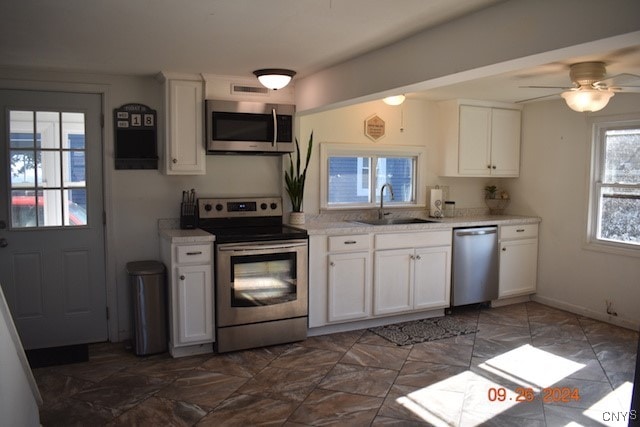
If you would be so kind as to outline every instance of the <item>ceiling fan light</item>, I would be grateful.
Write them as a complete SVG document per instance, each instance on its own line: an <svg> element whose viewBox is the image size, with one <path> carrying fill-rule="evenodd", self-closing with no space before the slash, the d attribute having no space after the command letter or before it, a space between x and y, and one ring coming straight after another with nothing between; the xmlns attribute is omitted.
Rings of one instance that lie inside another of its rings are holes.
<svg viewBox="0 0 640 427"><path fill-rule="evenodd" d="M561 95L565 100L568 106L573 110L579 112L595 112L604 108L609 102L610 98L614 96L614 92L607 90L601 90L585 88L578 88L580 89L563 92Z"/></svg>
<svg viewBox="0 0 640 427"><path fill-rule="evenodd" d="M276 90L281 89L288 85L291 80L296 73L295 71L284 69L261 69L253 72L254 74L262 85L269 89Z"/></svg>
<svg viewBox="0 0 640 427"><path fill-rule="evenodd" d="M395 106L400 105L404 102L405 98L405 95L398 95L394 96L385 97L382 101L388 105Z"/></svg>

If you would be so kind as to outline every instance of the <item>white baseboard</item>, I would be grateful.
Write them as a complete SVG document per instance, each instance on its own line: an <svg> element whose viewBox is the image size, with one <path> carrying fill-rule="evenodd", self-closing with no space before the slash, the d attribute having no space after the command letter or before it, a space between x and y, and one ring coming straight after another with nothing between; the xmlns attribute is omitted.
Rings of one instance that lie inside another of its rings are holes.
<svg viewBox="0 0 640 427"><path fill-rule="evenodd" d="M605 314L583 307L540 296L536 294L531 297L531 300L539 303L594 319L636 331L640 330L640 322L625 319L618 317Z"/></svg>

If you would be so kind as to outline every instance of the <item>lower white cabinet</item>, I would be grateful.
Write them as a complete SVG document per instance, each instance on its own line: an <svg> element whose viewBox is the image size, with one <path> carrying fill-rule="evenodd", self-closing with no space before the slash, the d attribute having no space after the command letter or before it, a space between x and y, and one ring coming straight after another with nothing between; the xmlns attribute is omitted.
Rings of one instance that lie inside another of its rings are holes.
<svg viewBox="0 0 640 427"><path fill-rule="evenodd" d="M378 315L399 313L414 310L442 308L449 305L450 297L450 272L451 246L435 246L437 247L412 248L381 250L375 252L374 294L374 314Z"/></svg>
<svg viewBox="0 0 640 427"><path fill-rule="evenodd" d="M328 254L328 322L334 322L366 318L371 315L371 291L370 256L369 252L355 252L351 253Z"/></svg>
<svg viewBox="0 0 640 427"><path fill-rule="evenodd" d="M538 224L529 224L513 226L502 226L500 233L500 257L499 280L499 298L504 298L536 293L537 273L538 241Z"/></svg>
<svg viewBox="0 0 640 427"><path fill-rule="evenodd" d="M168 268L169 302L169 352L173 357L177 357L209 352L213 350L212 344L214 340L214 322L213 285L213 244L209 242L193 244L182 244L172 243L163 239L161 245L162 260Z"/></svg>
<svg viewBox="0 0 640 427"><path fill-rule="evenodd" d="M175 268L175 275L173 288L175 297L173 304L176 310L174 325L174 345L178 346L195 343L213 342L213 325L211 265L196 265L194 266L179 266Z"/></svg>

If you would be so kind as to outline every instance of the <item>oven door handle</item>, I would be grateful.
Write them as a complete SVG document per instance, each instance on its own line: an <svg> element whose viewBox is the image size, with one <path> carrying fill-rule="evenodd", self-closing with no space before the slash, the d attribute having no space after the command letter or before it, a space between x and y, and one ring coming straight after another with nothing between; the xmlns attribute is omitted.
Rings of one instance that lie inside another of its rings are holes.
<svg viewBox="0 0 640 427"><path fill-rule="evenodd" d="M221 245L218 248L219 251L230 252L244 252L262 250L278 250L296 248L308 246L306 241L301 242L291 243L279 243L281 244L266 243L262 244L258 243L254 243L247 245L231 245L227 246Z"/></svg>

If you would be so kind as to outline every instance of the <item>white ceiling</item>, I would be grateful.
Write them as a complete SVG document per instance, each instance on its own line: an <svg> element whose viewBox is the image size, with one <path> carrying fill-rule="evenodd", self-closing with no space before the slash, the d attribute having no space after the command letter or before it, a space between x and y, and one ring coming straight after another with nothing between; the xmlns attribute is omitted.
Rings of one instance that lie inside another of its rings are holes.
<svg viewBox="0 0 640 427"><path fill-rule="evenodd" d="M426 29L493 5L504 0L181 0L114 0L104 1L70 0L3 0L0 5L3 23L0 27L0 66L131 75L152 75L162 71L241 76L250 77L255 69L273 67L294 69L300 78ZM609 75L624 73L640 74L640 40L639 47L609 52L597 52L587 57L573 58L507 74L410 95L434 100L460 97L501 101L515 101L557 92L553 90L521 89L525 85L569 86L568 64L585 60L602 60L606 62Z"/></svg>

